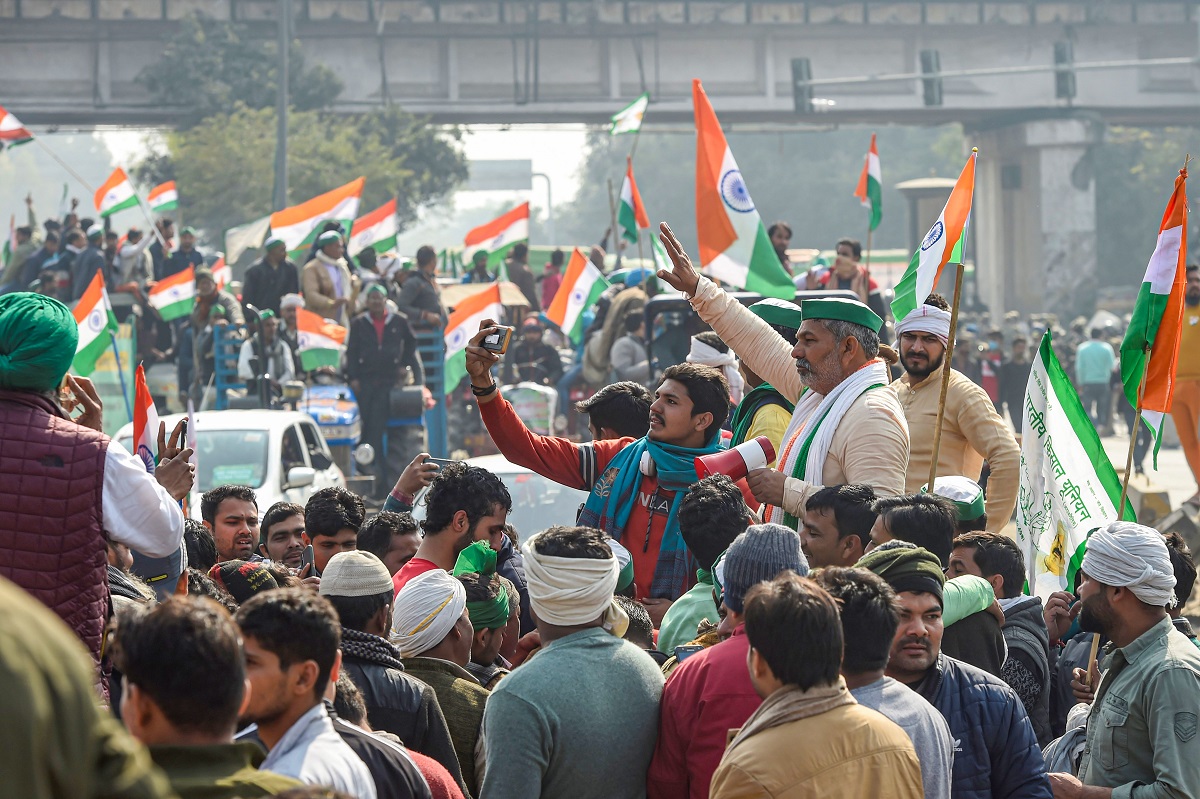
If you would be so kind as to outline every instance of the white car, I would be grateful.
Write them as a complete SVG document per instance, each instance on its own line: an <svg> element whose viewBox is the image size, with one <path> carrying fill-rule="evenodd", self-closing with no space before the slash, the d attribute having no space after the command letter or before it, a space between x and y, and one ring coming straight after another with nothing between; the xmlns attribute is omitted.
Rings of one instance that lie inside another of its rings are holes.
<svg viewBox="0 0 1200 799"><path fill-rule="evenodd" d="M274 503L282 501L303 505L314 491L328 487L345 487L345 476L334 462L320 429L309 414L280 410L223 410L196 413L197 480L188 504L190 517L200 519L200 495L217 486L233 484L250 486L256 492L260 517ZM132 424L127 424L118 431L116 438L128 449L132 450ZM160 418L165 424L168 437L183 415L173 414Z"/></svg>
<svg viewBox="0 0 1200 799"><path fill-rule="evenodd" d="M513 526L522 541L533 534L552 526L574 526L581 506L589 496L588 492L564 486L516 464L511 463L501 454L468 459L465 463L483 468L497 475L503 481L511 496L512 510L507 517L507 523ZM424 519L426 511L423 491L417 496L413 516L418 520Z"/></svg>

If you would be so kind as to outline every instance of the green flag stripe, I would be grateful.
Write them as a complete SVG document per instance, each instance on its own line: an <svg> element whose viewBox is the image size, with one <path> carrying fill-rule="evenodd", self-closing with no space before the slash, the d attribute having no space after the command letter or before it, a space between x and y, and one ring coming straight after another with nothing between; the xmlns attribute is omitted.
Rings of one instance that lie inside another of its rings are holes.
<svg viewBox="0 0 1200 799"><path fill-rule="evenodd" d="M776 253L764 226L760 221L750 259L746 282L746 291L758 293L766 297L773 297L790 301L795 299L796 290L791 278L784 269Z"/></svg>
<svg viewBox="0 0 1200 799"><path fill-rule="evenodd" d="M1089 462L1109 497L1114 508L1119 507L1121 491L1120 480L1103 447L1099 435L1091 421L1074 387L1053 350L1051 337L1049 333L1043 337L1039 352L1051 386L1059 402L1059 406L1069 421L1073 431L1088 456ZM1127 498L1123 518L1132 521L1137 519L1131 502Z"/></svg>
<svg viewBox="0 0 1200 799"><path fill-rule="evenodd" d="M882 214L882 190L879 182L868 174L867 183L867 195L871 205L871 213L870 230L875 230L881 222Z"/></svg>
<svg viewBox="0 0 1200 799"><path fill-rule="evenodd" d="M131 208L134 208L138 206L138 199L135 194L119 204L100 213L101 218L107 217L114 213Z"/></svg>

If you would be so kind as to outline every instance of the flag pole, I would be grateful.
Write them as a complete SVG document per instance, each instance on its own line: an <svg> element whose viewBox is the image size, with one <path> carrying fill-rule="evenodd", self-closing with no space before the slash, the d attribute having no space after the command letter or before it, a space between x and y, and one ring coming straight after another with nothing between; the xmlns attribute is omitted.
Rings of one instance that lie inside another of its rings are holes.
<svg viewBox="0 0 1200 799"><path fill-rule="evenodd" d="M133 414L123 368L115 335L110 328L109 333L110 339L117 366L117 371L118 375L125 407L131 423L133 419Z"/></svg>
<svg viewBox="0 0 1200 799"><path fill-rule="evenodd" d="M614 194L613 182L611 178L607 181L610 210L610 217L612 241L612 245L615 256L614 267L620 262L620 236L617 226L617 213Z"/></svg>
<svg viewBox="0 0 1200 799"><path fill-rule="evenodd" d="M71 176L81 184L89 192L94 195L96 190L69 165L48 146L43 141L41 136L33 136L34 140Z"/></svg>
<svg viewBox="0 0 1200 799"><path fill-rule="evenodd" d="M956 280L951 315L949 335L943 367L938 408L934 434L932 456L928 484L928 491L933 494L937 472L938 461L949 381L956 341L956 334L961 296L961 291L965 269L964 264L960 261L956 266Z"/></svg>
<svg viewBox="0 0 1200 799"><path fill-rule="evenodd" d="M869 299L870 293L870 283L871 279L870 272L870 264L872 245L872 239L873 229L871 226L869 217L868 228L868 233L866 239L865 276L867 285L866 286L867 293Z"/></svg>
<svg viewBox="0 0 1200 799"><path fill-rule="evenodd" d="M138 202L138 205L149 225L151 230L163 248L164 254L169 250L169 246L162 235L153 219L152 214L145 202L141 197L139 193L135 190L134 195Z"/></svg>

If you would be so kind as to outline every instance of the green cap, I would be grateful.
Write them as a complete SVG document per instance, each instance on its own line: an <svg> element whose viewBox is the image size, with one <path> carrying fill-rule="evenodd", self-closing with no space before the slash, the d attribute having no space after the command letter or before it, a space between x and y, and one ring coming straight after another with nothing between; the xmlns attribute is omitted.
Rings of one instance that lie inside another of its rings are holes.
<svg viewBox="0 0 1200 799"><path fill-rule="evenodd" d="M456 577L466 574L477 574L490 582L495 581L498 553L492 550L488 541L475 541L459 553L454 567L451 573ZM496 582L500 592L494 599L485 601L467 601L468 614L474 630L489 629L499 629L507 624L509 615L508 591Z"/></svg>
<svg viewBox="0 0 1200 799"><path fill-rule="evenodd" d="M264 245L264 250L268 251L277 246L282 246L286 244L283 239L276 236L273 236L266 241Z"/></svg>
<svg viewBox="0 0 1200 799"><path fill-rule="evenodd" d="M259 317L260 317L260 321L264 321L268 319L275 318L276 314L271 309L267 309L260 312Z"/></svg>
<svg viewBox="0 0 1200 799"><path fill-rule="evenodd" d="M371 294L376 293L386 296L388 291L380 284L376 282L371 284L366 291L366 296L370 296Z"/></svg>
<svg viewBox="0 0 1200 799"><path fill-rule="evenodd" d="M800 306L788 301L775 298L767 298L749 306L749 310L761 319L771 325L787 328L798 329L802 321L802 315Z"/></svg>
<svg viewBox="0 0 1200 799"><path fill-rule="evenodd" d="M809 299L803 300L801 308L803 320L836 320L848 322L868 328L877 334L883 326L883 320L866 305L858 301L834 297L829 298Z"/></svg>
<svg viewBox="0 0 1200 799"><path fill-rule="evenodd" d="M963 476L936 477L934 490L934 494L948 499L954 503L956 510L957 520L961 522L971 521L979 518L985 513L985 497L982 489L975 481ZM921 487L921 493L929 493L927 483Z"/></svg>
<svg viewBox="0 0 1200 799"><path fill-rule="evenodd" d="M336 231L331 230L323 233L315 240L318 247L323 247L335 242L341 242L341 235Z"/></svg>
<svg viewBox="0 0 1200 799"><path fill-rule="evenodd" d="M479 264L477 263L486 262L489 255L488 250L481 249L476 251L472 256L472 263Z"/></svg>
<svg viewBox="0 0 1200 799"><path fill-rule="evenodd" d="M215 280L214 275L211 269L207 267L199 267L194 270L194 282L198 283L201 279Z"/></svg>
<svg viewBox="0 0 1200 799"><path fill-rule="evenodd" d="M945 578L939 559L932 552L901 540L892 540L866 553L855 566L874 572L888 582L897 593L908 591L933 593L942 601Z"/></svg>
<svg viewBox="0 0 1200 799"><path fill-rule="evenodd" d="M180 231L180 235L189 235L196 236L196 231L193 227L189 226L184 226Z"/></svg>

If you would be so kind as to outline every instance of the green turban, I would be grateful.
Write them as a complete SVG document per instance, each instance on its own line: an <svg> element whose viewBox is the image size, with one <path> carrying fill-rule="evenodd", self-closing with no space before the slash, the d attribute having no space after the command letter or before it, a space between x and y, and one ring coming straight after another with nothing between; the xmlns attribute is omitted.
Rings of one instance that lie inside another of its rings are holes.
<svg viewBox="0 0 1200 799"><path fill-rule="evenodd" d="M498 553L492 549L488 541L476 541L461 552L451 573L456 577L466 574L477 574L489 582L495 581L499 590L498 596L488 601L467 601L467 609L474 631L503 628L508 622L509 616L508 593L495 577Z"/></svg>
<svg viewBox="0 0 1200 799"><path fill-rule="evenodd" d="M0 297L0 389L47 392L57 390L73 361L78 343L78 326L70 310L62 303L52 298L28 292L16 292Z"/></svg>

